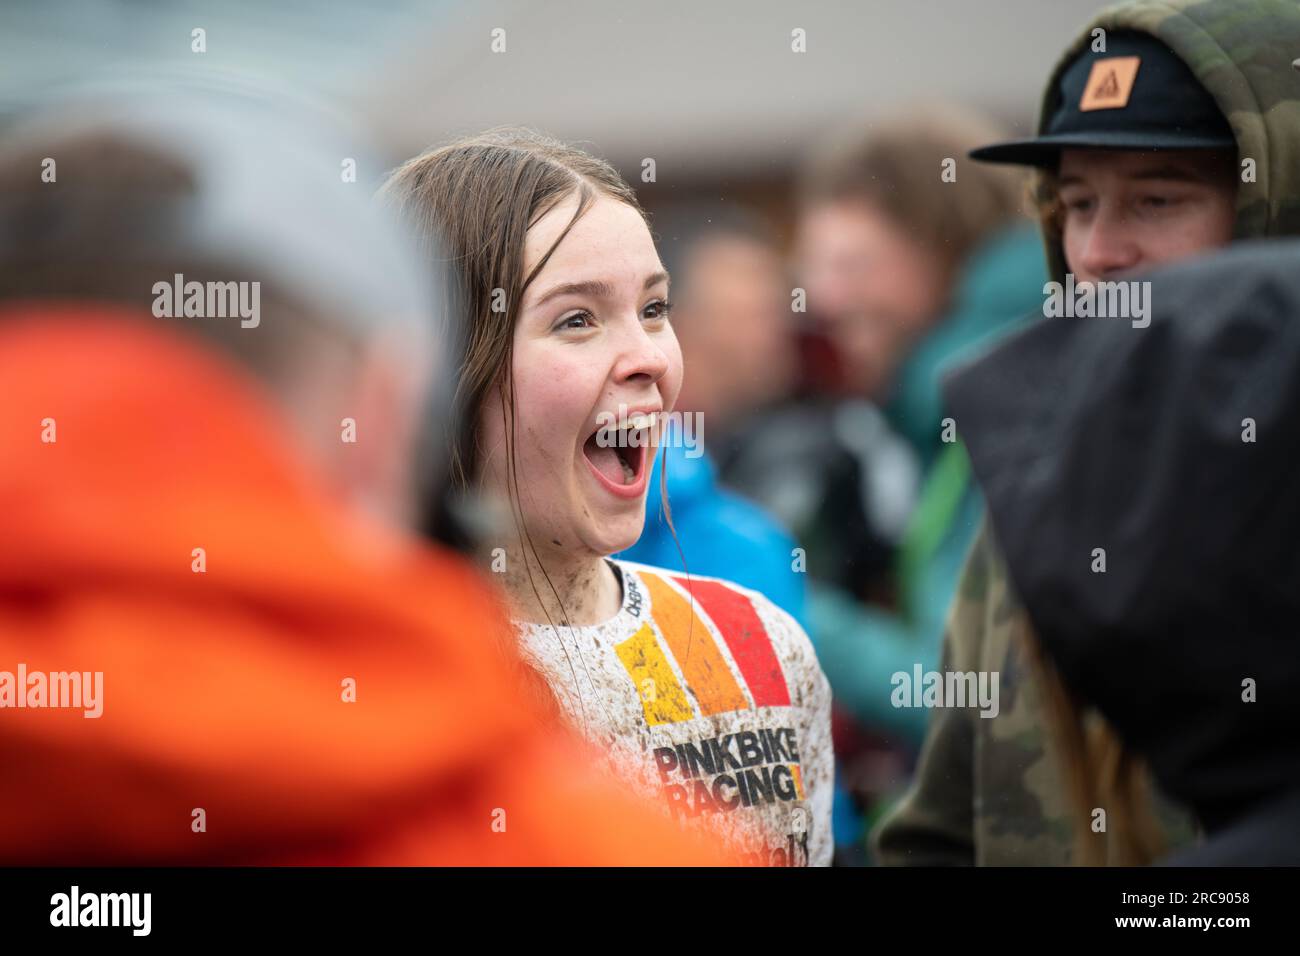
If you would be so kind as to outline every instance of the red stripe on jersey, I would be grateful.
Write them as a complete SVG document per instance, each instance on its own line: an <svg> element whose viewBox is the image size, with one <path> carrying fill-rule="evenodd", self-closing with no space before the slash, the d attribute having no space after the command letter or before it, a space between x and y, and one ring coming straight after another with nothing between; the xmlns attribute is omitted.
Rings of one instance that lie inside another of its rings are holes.
<svg viewBox="0 0 1300 956"><path fill-rule="evenodd" d="M786 681L770 638L749 599L728 586L716 581L689 580L674 576L675 581L695 599L717 626L748 686L755 706L790 706L790 697Z"/></svg>

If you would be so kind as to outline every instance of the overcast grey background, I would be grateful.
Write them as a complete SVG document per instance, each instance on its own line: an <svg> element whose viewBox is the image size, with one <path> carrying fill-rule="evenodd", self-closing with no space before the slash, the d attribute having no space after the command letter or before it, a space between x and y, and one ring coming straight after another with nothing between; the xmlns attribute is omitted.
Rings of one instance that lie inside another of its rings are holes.
<svg viewBox="0 0 1300 956"><path fill-rule="evenodd" d="M371 3L228 0L220 2L22 2L0 7L0 110L10 112L34 91L111 68L120 73L158 67L230 71L312 94L359 121L386 158L401 159L436 141L499 124L526 124L568 140L582 141L626 170L653 155L660 177L705 177L721 167L738 176L778 174L798 160L810 142L845 122L949 98L994 114L1021 132L1031 123L1043 79L1066 43L1102 4L1088 0L814 0L807 2L748 0L631 2L627 0L460 0L399 0ZM190 30L206 28L208 53L190 52ZM806 30L807 53L791 52L791 30ZM506 53L491 53L491 30L506 30Z"/></svg>

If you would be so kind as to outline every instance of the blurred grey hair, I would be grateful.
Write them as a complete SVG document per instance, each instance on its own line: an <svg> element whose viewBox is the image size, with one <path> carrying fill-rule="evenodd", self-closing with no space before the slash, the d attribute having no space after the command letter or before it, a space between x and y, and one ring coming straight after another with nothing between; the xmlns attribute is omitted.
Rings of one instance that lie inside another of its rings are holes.
<svg viewBox="0 0 1300 956"><path fill-rule="evenodd" d="M383 341L433 381L423 418L438 422L449 413L451 384L444 322L435 294L443 280L394 215L373 200L364 175L378 176L385 166L364 154L356 137L330 117L251 87L213 80L146 77L132 81L111 80L36 101L5 129L0 149L0 299L78 297L134 306L143 319L151 318L154 283L183 273L186 281L258 281L261 289L261 322L254 328L214 319L186 323L157 319L222 346L273 387L283 387L310 359L314 343L335 342L355 353ZM446 450L423 430L427 446L416 451L424 473L440 469ZM42 163L55 160L56 181L42 181ZM343 175L348 160L357 164L356 182Z"/></svg>

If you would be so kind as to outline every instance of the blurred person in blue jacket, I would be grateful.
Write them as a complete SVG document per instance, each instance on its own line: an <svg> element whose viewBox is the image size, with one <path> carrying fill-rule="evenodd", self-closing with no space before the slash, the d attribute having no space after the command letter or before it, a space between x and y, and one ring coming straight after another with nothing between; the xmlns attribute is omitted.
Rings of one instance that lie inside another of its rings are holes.
<svg viewBox="0 0 1300 956"><path fill-rule="evenodd" d="M806 627L806 575L794 569L798 566L796 540L758 505L718 484L715 466L706 452L692 458L692 451L677 433L681 428L674 422L665 438L666 446L656 459L650 479L652 489L659 485L663 461L667 461L666 489L676 541L669 527L662 497L652 494L647 504L647 525L636 545L618 555L626 560L708 576L723 576L762 593Z"/></svg>
<svg viewBox="0 0 1300 956"><path fill-rule="evenodd" d="M673 324L683 351L686 373L677 408L683 417L672 420L650 479L653 489L666 471L667 515L662 495L651 494L643 537L620 557L647 564L726 578L760 592L806 625L805 577L794 537L756 503L719 485L715 466L703 442L706 437L711 448L725 445L736 422L786 395L795 372L790 343L791 322L784 266L774 234L756 214L733 206L700 202L669 207L653 218L662 261L672 278Z"/></svg>

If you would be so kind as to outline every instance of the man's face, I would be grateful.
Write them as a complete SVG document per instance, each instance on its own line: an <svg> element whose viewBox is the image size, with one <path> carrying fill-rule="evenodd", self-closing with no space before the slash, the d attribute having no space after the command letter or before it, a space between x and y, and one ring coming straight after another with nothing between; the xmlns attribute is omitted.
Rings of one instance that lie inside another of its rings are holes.
<svg viewBox="0 0 1300 956"><path fill-rule="evenodd" d="M1178 260L1227 244L1233 236L1236 191L1235 156L1227 151L1118 151L1063 150L1058 173L1060 203L1063 209L1063 247L1068 268L1080 282L1107 280L1124 273Z"/></svg>

